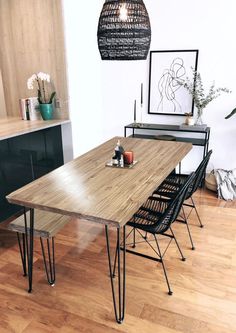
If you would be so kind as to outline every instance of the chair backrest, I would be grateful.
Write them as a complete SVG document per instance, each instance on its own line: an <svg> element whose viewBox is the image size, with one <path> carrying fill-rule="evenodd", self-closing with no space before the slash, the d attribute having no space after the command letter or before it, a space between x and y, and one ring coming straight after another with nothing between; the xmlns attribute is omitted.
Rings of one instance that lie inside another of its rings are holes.
<svg viewBox="0 0 236 333"><path fill-rule="evenodd" d="M195 176L195 173L191 173L186 180L186 182L182 185L181 186L177 192L174 198L170 199L165 199L161 198L157 199L167 203L165 211L163 212L163 216L159 219L157 223L152 225L153 232L158 233L162 233L168 230L170 226L176 219L179 213L186 196L186 192L188 191L189 185L190 187Z"/></svg>
<svg viewBox="0 0 236 333"><path fill-rule="evenodd" d="M206 170L210 157L212 153L212 150L210 150L203 159L197 168L195 172L195 176L193 179L192 183L189 187L187 193L186 191L186 195L185 199L187 199L191 197L193 193L197 190L205 174Z"/></svg>

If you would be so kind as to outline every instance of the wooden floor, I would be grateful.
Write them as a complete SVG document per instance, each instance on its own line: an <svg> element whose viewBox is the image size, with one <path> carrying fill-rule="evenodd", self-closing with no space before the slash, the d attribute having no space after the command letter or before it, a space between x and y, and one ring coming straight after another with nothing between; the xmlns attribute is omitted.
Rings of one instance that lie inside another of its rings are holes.
<svg viewBox="0 0 236 333"><path fill-rule="evenodd" d="M115 323L114 318L107 262L104 232L103 227L84 221L74 220L56 236L57 281L54 287L48 285L45 278L40 248L36 245L34 268L33 294L26 293L27 280L22 276L20 258L15 234L5 229L6 225L2 224L0 231L0 333L11 332L27 333L50 332L92 332L101 333L105 332L152 333L229 333L236 332L236 202L227 202L217 199L212 192L201 190L195 196L205 228L201 229L197 226L197 222L194 212L190 218L192 234L195 242L196 250L191 251L185 226L175 222L174 228L187 259L185 263L181 261L173 243L165 255L167 269L174 294L168 297L162 270L160 264L141 258L127 254L127 301L125 322L121 325ZM142 244L139 249L144 249Z"/></svg>

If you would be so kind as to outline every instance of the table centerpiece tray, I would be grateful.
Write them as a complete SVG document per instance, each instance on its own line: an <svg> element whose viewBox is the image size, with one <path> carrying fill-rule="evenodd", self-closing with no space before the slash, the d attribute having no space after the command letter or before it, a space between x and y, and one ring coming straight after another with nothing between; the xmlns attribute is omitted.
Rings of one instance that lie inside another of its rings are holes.
<svg viewBox="0 0 236 333"><path fill-rule="evenodd" d="M138 162L137 160L134 160L133 163L129 164L124 164L122 160L119 164L114 164L112 160L109 160L111 161L106 162L105 166L108 167L117 168L126 169L130 169L134 167Z"/></svg>

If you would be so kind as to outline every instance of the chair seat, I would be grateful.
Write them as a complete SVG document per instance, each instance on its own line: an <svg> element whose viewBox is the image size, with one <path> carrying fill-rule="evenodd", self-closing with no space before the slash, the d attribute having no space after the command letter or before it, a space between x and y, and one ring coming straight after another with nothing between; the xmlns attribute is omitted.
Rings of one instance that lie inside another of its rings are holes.
<svg viewBox="0 0 236 333"><path fill-rule="evenodd" d="M157 222L158 223L159 218L161 217L161 214L159 214L160 216L159 216L155 213L150 211L148 212L141 207L138 211L139 212L135 213L130 221L126 224L132 227L140 229L151 233L154 232L155 229L154 226Z"/></svg>
<svg viewBox="0 0 236 333"><path fill-rule="evenodd" d="M35 209L34 214L35 214L34 223L34 235L37 237L50 238L55 236L67 223L70 219L70 217L58 214L40 210ZM9 229L13 231L21 233L25 233L25 228L24 215L21 215L10 223L8 226ZM26 214L28 223L27 228L29 234L29 232L30 212L28 211Z"/></svg>
<svg viewBox="0 0 236 333"><path fill-rule="evenodd" d="M170 175L169 175L153 193L154 194L158 194L158 195L166 197L171 198L175 197L176 194L179 189L186 181L188 177L188 175L184 174L172 174Z"/></svg>
<svg viewBox="0 0 236 333"><path fill-rule="evenodd" d="M167 211L168 207L174 201L171 199L161 198L157 198L154 196L150 196L148 199L139 209L127 223L129 226L143 230L147 232L154 233L164 233L168 228L168 224L165 223L164 215Z"/></svg>

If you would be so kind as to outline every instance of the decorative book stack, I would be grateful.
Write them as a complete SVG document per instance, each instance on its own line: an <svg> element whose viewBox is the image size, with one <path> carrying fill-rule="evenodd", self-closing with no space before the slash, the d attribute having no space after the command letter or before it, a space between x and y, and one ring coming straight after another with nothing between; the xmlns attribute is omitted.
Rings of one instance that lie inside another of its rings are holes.
<svg viewBox="0 0 236 333"><path fill-rule="evenodd" d="M28 98L22 99L19 100L20 108L20 115L23 121L24 120L42 120L41 114L40 114L38 98L36 97L32 97Z"/></svg>

